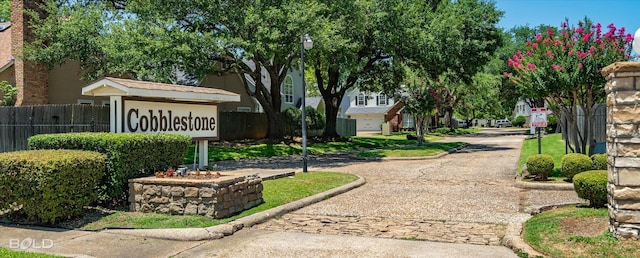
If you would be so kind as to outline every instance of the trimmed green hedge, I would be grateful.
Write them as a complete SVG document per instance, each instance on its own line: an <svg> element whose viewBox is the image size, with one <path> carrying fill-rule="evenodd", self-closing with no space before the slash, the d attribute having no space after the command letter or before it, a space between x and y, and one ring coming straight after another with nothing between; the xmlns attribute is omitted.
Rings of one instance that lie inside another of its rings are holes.
<svg viewBox="0 0 640 258"><path fill-rule="evenodd" d="M526 162L528 172L533 175L536 175L536 180L546 180L548 176L550 176L553 172L554 165L553 156L546 154L536 154L529 157Z"/></svg>
<svg viewBox="0 0 640 258"><path fill-rule="evenodd" d="M0 154L0 205L0 210L10 209L22 206L21 210L29 219L42 223L53 223L83 214L83 207L97 200L97 188L105 167L105 156L98 152L74 150L31 150L5 153Z"/></svg>
<svg viewBox="0 0 640 258"><path fill-rule="evenodd" d="M29 138L28 143L30 149L75 149L96 151L107 155L106 168L100 186L99 199L107 204L125 204L127 199L128 179L152 175L155 171L164 170L170 167L176 167L182 163L188 147L192 140L189 136L169 134L116 133L84 133L46 134L36 135Z"/></svg>
<svg viewBox="0 0 640 258"><path fill-rule="evenodd" d="M608 203L607 196L608 192L607 190L608 172L605 170L592 170L588 171L582 172L574 176L573 180L574 188L576 192L579 197L584 199L589 200L591 207L603 207Z"/></svg>
<svg viewBox="0 0 640 258"><path fill-rule="evenodd" d="M521 116L517 116L512 122L512 125L515 127L523 127L526 122L526 118L525 117L520 115Z"/></svg>
<svg viewBox="0 0 640 258"><path fill-rule="evenodd" d="M590 157L584 154L576 153L570 153L563 156L561 164L561 170L562 174L570 180L572 180L575 175L581 172L592 170L593 163Z"/></svg>
<svg viewBox="0 0 640 258"><path fill-rule="evenodd" d="M606 170L608 169L608 165L607 160L608 157L606 153L602 153L600 154L593 154L591 157L593 164L593 170Z"/></svg>

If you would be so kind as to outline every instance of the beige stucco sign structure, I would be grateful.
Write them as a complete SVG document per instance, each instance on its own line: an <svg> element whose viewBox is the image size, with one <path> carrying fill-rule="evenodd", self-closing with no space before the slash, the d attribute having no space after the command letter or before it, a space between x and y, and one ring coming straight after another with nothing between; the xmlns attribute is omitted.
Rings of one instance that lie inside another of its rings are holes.
<svg viewBox="0 0 640 258"><path fill-rule="evenodd" d="M190 136L199 143L199 167L204 169L208 164L208 141L219 139L218 130L219 126L217 104L224 102L239 102L241 98L238 94L218 89L167 84L116 78L106 77L83 88L81 94L91 96L110 96L110 132L163 133L180 134Z"/></svg>

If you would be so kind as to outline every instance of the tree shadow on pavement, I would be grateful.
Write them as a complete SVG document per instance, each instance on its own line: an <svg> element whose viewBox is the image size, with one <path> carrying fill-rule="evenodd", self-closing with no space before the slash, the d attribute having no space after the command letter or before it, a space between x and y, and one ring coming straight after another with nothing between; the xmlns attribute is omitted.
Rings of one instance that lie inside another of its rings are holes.
<svg viewBox="0 0 640 258"><path fill-rule="evenodd" d="M457 153L471 153L475 152L492 151L501 151L510 150L514 149L514 148L495 145L493 144L469 144L464 148L457 151Z"/></svg>
<svg viewBox="0 0 640 258"><path fill-rule="evenodd" d="M260 158L236 160L229 160L213 162L217 165L216 169L221 171L245 169L287 169L298 170L302 168L303 163L302 156L298 155L292 155L288 156L283 156ZM377 162L370 160L360 160L351 157L361 151L348 151L350 152L328 153L308 155L308 166L339 167L361 163L370 162Z"/></svg>

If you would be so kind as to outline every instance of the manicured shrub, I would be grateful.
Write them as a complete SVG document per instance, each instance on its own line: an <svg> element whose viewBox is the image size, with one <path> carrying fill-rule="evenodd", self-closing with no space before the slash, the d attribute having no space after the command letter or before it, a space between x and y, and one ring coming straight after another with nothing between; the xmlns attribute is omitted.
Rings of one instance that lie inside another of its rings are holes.
<svg viewBox="0 0 640 258"><path fill-rule="evenodd" d="M45 134L32 136L28 140L29 149L74 149L96 151L107 155L106 168L100 184L99 200L108 205L125 205L127 199L128 179L152 175L155 171L162 170L182 164L188 147L192 140L189 136L169 134L116 133L66 133L62 134Z"/></svg>
<svg viewBox="0 0 640 258"><path fill-rule="evenodd" d="M608 170L607 155L606 153L602 153L600 154L593 154L591 157L593 164L592 170Z"/></svg>
<svg viewBox="0 0 640 258"><path fill-rule="evenodd" d="M441 134L450 134L452 132L450 128L446 127L439 127L441 128L436 128L435 131L436 133Z"/></svg>
<svg viewBox="0 0 640 258"><path fill-rule="evenodd" d="M302 112L299 108L291 107L283 111L283 118L282 128L285 133L290 136L300 136L301 134L302 123L301 120ZM326 122L325 116L324 114L309 106L306 106L306 122L308 130L321 130L325 128Z"/></svg>
<svg viewBox="0 0 640 258"><path fill-rule="evenodd" d="M574 188L578 196L589 201L591 207L604 207L607 202L607 196L608 192L607 190L608 172L605 170L591 170L589 171L581 172L574 176L573 180Z"/></svg>
<svg viewBox="0 0 640 258"><path fill-rule="evenodd" d="M0 154L0 209L11 209L22 206L21 211L29 219L41 223L53 223L83 214L83 207L97 200L97 188L105 168L105 156L98 152L74 150L31 150L5 153Z"/></svg>
<svg viewBox="0 0 640 258"><path fill-rule="evenodd" d="M526 122L526 118L523 116L518 116L512 121L512 125L516 127L523 127L523 126Z"/></svg>
<svg viewBox="0 0 640 258"><path fill-rule="evenodd" d="M531 174L536 176L535 180L547 180L547 177L553 173L554 163L552 156L545 154L536 154L531 156L526 160L527 171Z"/></svg>
<svg viewBox="0 0 640 258"><path fill-rule="evenodd" d="M581 172L587 171L592 169L593 163L591 159L588 155L577 153L571 153L563 156L562 161L562 165L561 170L562 174L570 180L572 180L575 175Z"/></svg>

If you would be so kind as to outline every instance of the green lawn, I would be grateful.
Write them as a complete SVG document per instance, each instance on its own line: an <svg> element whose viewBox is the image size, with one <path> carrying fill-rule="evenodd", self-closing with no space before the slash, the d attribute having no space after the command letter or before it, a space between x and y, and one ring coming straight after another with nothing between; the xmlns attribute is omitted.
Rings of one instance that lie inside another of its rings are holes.
<svg viewBox="0 0 640 258"><path fill-rule="evenodd" d="M4 248L0 247L0 257L7 258L47 258L60 257L62 256L57 256L53 255L38 253L30 252L18 251L11 249Z"/></svg>
<svg viewBox="0 0 640 258"><path fill-rule="evenodd" d="M558 133L559 134L549 134L541 138L541 146L542 154L548 154L552 156L554 160L554 165L557 169L561 167L561 160L565 153L565 143L562 139L562 135ZM518 172L521 173L523 165L530 155L538 154L538 141L536 137L535 139L531 139L525 140L523 144L519 162Z"/></svg>
<svg viewBox="0 0 640 258"><path fill-rule="evenodd" d="M637 257L640 252L640 242L636 241L620 241L614 238L608 230L604 227L600 233L597 229L593 232L585 231L584 228L589 227L593 227L594 220L598 220L602 223L607 223L608 219L608 212L606 208L596 209L585 207L568 206L543 212L534 216L525 223L523 233L525 241L537 250L542 252L552 257Z"/></svg>
<svg viewBox="0 0 640 258"><path fill-rule="evenodd" d="M233 160L262 157L284 156L289 155L302 154L302 149L301 144L297 143L292 144L276 143L278 144L268 143L261 143L263 144L247 145L232 147L210 146L208 155L210 161ZM399 146L416 144L417 140L407 140L406 133L398 133L388 136L381 135L350 137L348 141L340 142L316 143L310 143L307 147L308 154L364 149L370 149L387 147L392 146ZM185 160L185 164L193 163L194 146L192 145L188 150ZM429 135L425 137L426 142L438 140L442 138L437 136Z"/></svg>
<svg viewBox="0 0 640 258"><path fill-rule="evenodd" d="M208 217L196 215L190 215L180 216L148 213L128 212L116 212L97 221L91 223L84 226L83 229L88 230L99 230L107 228L172 228L195 227L207 227L225 223L278 206L341 186L356 180L357 176L350 174L331 172L311 172L309 173L299 173L294 177L263 181L263 195L264 203L260 205L240 213L228 218L218 219L213 219Z"/></svg>
<svg viewBox="0 0 640 258"><path fill-rule="evenodd" d="M359 157L418 157L433 156L461 146L466 143L460 142L441 143L435 142L437 143L427 143L423 145L419 146L416 145L412 146L404 146L397 148L393 148L377 149L365 151L358 154Z"/></svg>

